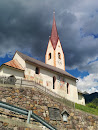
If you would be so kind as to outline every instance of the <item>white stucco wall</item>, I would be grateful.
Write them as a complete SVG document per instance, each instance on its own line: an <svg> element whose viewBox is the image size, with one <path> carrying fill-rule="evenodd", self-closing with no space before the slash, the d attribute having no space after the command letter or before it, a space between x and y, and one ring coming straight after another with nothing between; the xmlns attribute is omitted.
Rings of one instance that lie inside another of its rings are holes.
<svg viewBox="0 0 98 130"><path fill-rule="evenodd" d="M61 69L65 70L65 60L63 51L61 45L60 41L59 39L55 50L56 60L56 67ZM58 58L58 53L62 54L61 55L61 59Z"/></svg>
<svg viewBox="0 0 98 130"><path fill-rule="evenodd" d="M1 67L0 69L0 76L4 75L3 74L3 71Z"/></svg>
<svg viewBox="0 0 98 130"><path fill-rule="evenodd" d="M78 100L78 94L77 90L76 83L73 79L66 78L66 82L69 83L68 90L67 99L72 100L70 101L74 101L74 99L76 103ZM67 89L67 84L66 87Z"/></svg>
<svg viewBox="0 0 98 130"><path fill-rule="evenodd" d="M39 74L35 74L36 67L38 67L38 66L27 63L26 64L25 68L26 66L25 72L17 70L18 69L14 69L11 67L3 66L1 70L0 71L1 71L0 75L6 76L10 76L13 75L17 78L24 78L24 74L26 79L35 81L41 84L52 91L66 98L67 99L80 104L85 105L85 101L83 97L82 99L80 94L78 98L78 94L75 80L69 78L60 74L55 73L54 71L50 71L44 68L40 68L40 72ZM55 88L54 90L53 88L53 79L54 75L56 77ZM69 83L69 86L68 91L69 91L67 95L67 83Z"/></svg>
<svg viewBox="0 0 98 130"><path fill-rule="evenodd" d="M47 87L47 88L52 90L53 88L53 76L57 77L56 76L56 74L51 73L51 72L44 69L41 69L40 72L41 77L43 77L44 81L43 80L43 85ZM47 83L51 85L47 86Z"/></svg>
<svg viewBox="0 0 98 130"><path fill-rule="evenodd" d="M51 41L49 39L49 41L46 53L45 59L45 63L50 65L54 66L54 51ZM49 53L51 53L51 59L48 59Z"/></svg>
<svg viewBox="0 0 98 130"><path fill-rule="evenodd" d="M69 83L68 91L67 98L68 99L74 102L74 101L77 102L78 100L78 98L77 87Z"/></svg>
<svg viewBox="0 0 98 130"><path fill-rule="evenodd" d="M78 104L86 105L85 104L85 100L83 96L81 95L83 94L78 93Z"/></svg>
<svg viewBox="0 0 98 130"><path fill-rule="evenodd" d="M13 58L13 59L17 59L17 60L25 70L26 65L24 60L16 53Z"/></svg>
<svg viewBox="0 0 98 130"><path fill-rule="evenodd" d="M46 64L49 64L58 68L65 70L65 60L64 55L60 41L59 39L58 42L56 46L56 48L54 51L52 44L50 40L49 41L46 53L45 60ZM62 54L61 55L61 59L58 58L58 53ZM51 59L48 59L49 55L50 52L51 54Z"/></svg>
<svg viewBox="0 0 98 130"><path fill-rule="evenodd" d="M31 65L27 63L26 64L25 75L29 75L34 76L35 72L36 66Z"/></svg>
<svg viewBox="0 0 98 130"><path fill-rule="evenodd" d="M2 75L4 76L8 76L6 77L13 75L17 78L24 78L24 72L22 71L17 70L10 67L5 67L5 65L2 69Z"/></svg>
<svg viewBox="0 0 98 130"><path fill-rule="evenodd" d="M54 92L55 92L60 95L72 101L77 102L78 102L78 95L77 91L76 82L74 80L70 79L67 77L65 77L52 71L46 70L48 69L40 68L40 72L39 74L35 74L35 70L37 66L29 64L30 63L26 63L25 75L26 75L25 77L30 80L33 80L38 82L39 83L41 82L42 85L51 90ZM53 79L54 75L56 77L55 88L54 90L53 88ZM67 94L67 83L69 83L69 94Z"/></svg>

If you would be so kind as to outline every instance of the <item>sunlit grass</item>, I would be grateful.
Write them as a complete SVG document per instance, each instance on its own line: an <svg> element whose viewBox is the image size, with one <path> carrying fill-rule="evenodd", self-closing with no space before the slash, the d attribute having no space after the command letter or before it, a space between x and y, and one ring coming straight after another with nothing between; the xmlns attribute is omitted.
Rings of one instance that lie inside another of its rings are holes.
<svg viewBox="0 0 98 130"><path fill-rule="evenodd" d="M88 105L84 106L79 104L75 104L75 108L83 111L86 112L96 115L98 115L98 109L93 108L86 106Z"/></svg>

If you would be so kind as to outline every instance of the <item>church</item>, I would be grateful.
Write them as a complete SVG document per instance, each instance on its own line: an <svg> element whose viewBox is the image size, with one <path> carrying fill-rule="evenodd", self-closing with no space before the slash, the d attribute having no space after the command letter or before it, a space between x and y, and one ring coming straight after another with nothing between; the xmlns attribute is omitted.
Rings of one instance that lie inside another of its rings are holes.
<svg viewBox="0 0 98 130"><path fill-rule="evenodd" d="M35 81L45 87L65 98L73 102L80 104L85 105L85 100L81 92L77 90L76 84L77 78L76 78L67 72L66 73L65 66L65 59L63 49L58 35L55 18L55 14L53 17L53 23L52 28L51 35L49 38L49 40L45 56L45 63L37 60L22 53L18 51L15 53L11 61L5 63L0 66L0 76L4 76L9 77L13 75L16 77L14 78L20 78L28 80Z"/></svg>

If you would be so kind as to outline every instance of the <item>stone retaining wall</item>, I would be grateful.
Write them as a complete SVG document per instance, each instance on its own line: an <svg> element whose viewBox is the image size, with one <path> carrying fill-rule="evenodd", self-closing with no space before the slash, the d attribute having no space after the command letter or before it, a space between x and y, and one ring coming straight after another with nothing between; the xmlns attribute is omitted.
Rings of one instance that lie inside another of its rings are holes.
<svg viewBox="0 0 98 130"><path fill-rule="evenodd" d="M55 127L59 130L67 130L65 129L72 130L70 129L79 130L97 130L98 128L98 116L96 116L71 108L64 104L56 100L55 97L52 97L35 89L36 88L23 87L25 88L17 87L5 87L1 86L0 89L0 100L25 109L31 110L36 114L43 118L46 121ZM50 120L48 108L50 107L57 108L60 110L60 114L63 110L66 110L69 114L68 122L63 122L62 117L61 115L61 121L56 121ZM0 113L6 112L5 113L8 115L12 114L16 115L14 113L6 110L4 110L0 108ZM34 121L31 122L34 123Z"/></svg>
<svg viewBox="0 0 98 130"><path fill-rule="evenodd" d="M24 121L17 118L14 118L12 119L7 116L7 118L5 117L3 116L5 115L1 116L0 117L0 130L43 130L44 127L42 125L38 124L27 124L26 122L22 122Z"/></svg>

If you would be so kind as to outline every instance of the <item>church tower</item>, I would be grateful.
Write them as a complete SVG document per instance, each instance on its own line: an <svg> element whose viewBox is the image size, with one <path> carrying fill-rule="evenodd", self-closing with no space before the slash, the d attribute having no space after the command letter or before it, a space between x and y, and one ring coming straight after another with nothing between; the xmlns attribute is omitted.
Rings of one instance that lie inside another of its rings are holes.
<svg viewBox="0 0 98 130"><path fill-rule="evenodd" d="M57 30L55 18L55 14L53 14L53 23L52 27L51 36L50 35L49 40L46 52L45 59L45 63L56 67L61 69L65 70L65 62L64 53L60 42Z"/></svg>

